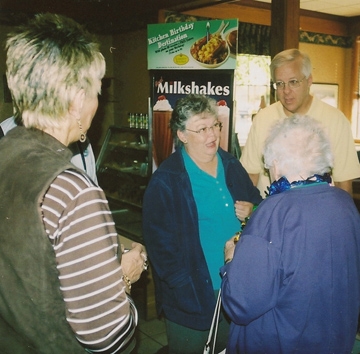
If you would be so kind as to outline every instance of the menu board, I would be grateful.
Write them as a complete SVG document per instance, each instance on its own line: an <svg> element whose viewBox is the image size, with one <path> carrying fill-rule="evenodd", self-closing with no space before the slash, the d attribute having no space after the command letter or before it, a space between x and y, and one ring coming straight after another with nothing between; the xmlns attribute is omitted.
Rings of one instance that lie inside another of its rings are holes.
<svg viewBox="0 0 360 354"><path fill-rule="evenodd" d="M238 33L238 19L226 19L224 20L198 21L190 22L182 22L159 24L150 24L147 29L148 59L148 69L163 69L178 70L185 69L189 70L228 69L234 70L236 66L236 60Z"/></svg>

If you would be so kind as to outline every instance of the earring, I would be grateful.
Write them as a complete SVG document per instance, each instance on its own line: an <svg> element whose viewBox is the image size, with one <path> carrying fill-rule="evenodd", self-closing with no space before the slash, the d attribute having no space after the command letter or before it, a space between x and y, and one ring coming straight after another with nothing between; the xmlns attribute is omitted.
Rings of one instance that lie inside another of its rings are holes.
<svg viewBox="0 0 360 354"><path fill-rule="evenodd" d="M81 121L79 120L77 120L79 126L80 132L80 139L79 139L82 143L86 141L86 134L83 133Z"/></svg>

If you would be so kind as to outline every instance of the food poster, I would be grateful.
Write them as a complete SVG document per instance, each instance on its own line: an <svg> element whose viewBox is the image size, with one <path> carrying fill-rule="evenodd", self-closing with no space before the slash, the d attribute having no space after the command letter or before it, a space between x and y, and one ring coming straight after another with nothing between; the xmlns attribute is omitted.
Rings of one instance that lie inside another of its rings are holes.
<svg viewBox="0 0 360 354"><path fill-rule="evenodd" d="M174 150L173 138L169 126L171 115L177 100L189 94L202 94L215 99L218 107L218 116L223 125L220 141L220 145L224 150L232 152L233 140L233 90L234 70L216 71L176 71L163 70L161 71L151 71L152 81L152 135L153 157L153 172Z"/></svg>
<svg viewBox="0 0 360 354"><path fill-rule="evenodd" d="M148 25L148 70L165 69L178 70L185 69L187 70L230 69L234 70L236 66L236 61L238 30L238 19L227 19L225 20L218 20L154 24Z"/></svg>

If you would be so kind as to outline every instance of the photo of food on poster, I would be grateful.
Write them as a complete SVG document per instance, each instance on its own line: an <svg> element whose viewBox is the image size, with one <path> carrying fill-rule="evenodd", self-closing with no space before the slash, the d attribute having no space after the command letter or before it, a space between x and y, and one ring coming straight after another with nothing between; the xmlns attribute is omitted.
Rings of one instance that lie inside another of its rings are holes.
<svg viewBox="0 0 360 354"><path fill-rule="evenodd" d="M174 147L173 140L169 126L171 115L177 100L189 94L202 94L215 99L218 109L218 116L223 126L220 139L220 145L224 150L229 151L232 144L233 121L232 117L233 111L233 71L229 70L221 71L198 72L194 71L160 71L151 71L153 89L152 96L152 133L153 155L153 170L174 151Z"/></svg>
<svg viewBox="0 0 360 354"><path fill-rule="evenodd" d="M238 36L238 19L226 19L224 20L217 20L152 24L148 25L147 29L148 53L148 70L169 69L173 70L188 69L204 70L213 69L235 69L236 63L237 42Z"/></svg>

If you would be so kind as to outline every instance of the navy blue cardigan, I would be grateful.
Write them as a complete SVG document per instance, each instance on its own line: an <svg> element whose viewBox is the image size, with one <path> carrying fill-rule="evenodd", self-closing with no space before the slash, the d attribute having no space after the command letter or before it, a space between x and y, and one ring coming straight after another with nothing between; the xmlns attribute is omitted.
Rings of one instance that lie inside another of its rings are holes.
<svg viewBox="0 0 360 354"><path fill-rule="evenodd" d="M145 192L143 203L143 237L152 267L155 285L156 305L158 314L163 312L166 318L181 325L198 330L205 330L210 328L215 302L213 286L200 242L197 210L188 174L185 168L180 148L165 160L154 173ZM219 153L223 162L227 186L234 200L248 201L258 205L262 200L258 189L254 187L247 173L238 160L232 155L219 148Z"/></svg>
<svg viewBox="0 0 360 354"><path fill-rule="evenodd" d="M232 321L226 353L263 353L272 354L287 353L308 354L351 353L354 344L360 308L360 217L351 196L341 189L324 184L314 184L309 186L294 188L272 196L263 201L248 223L236 247L233 260L222 268L222 305Z"/></svg>

